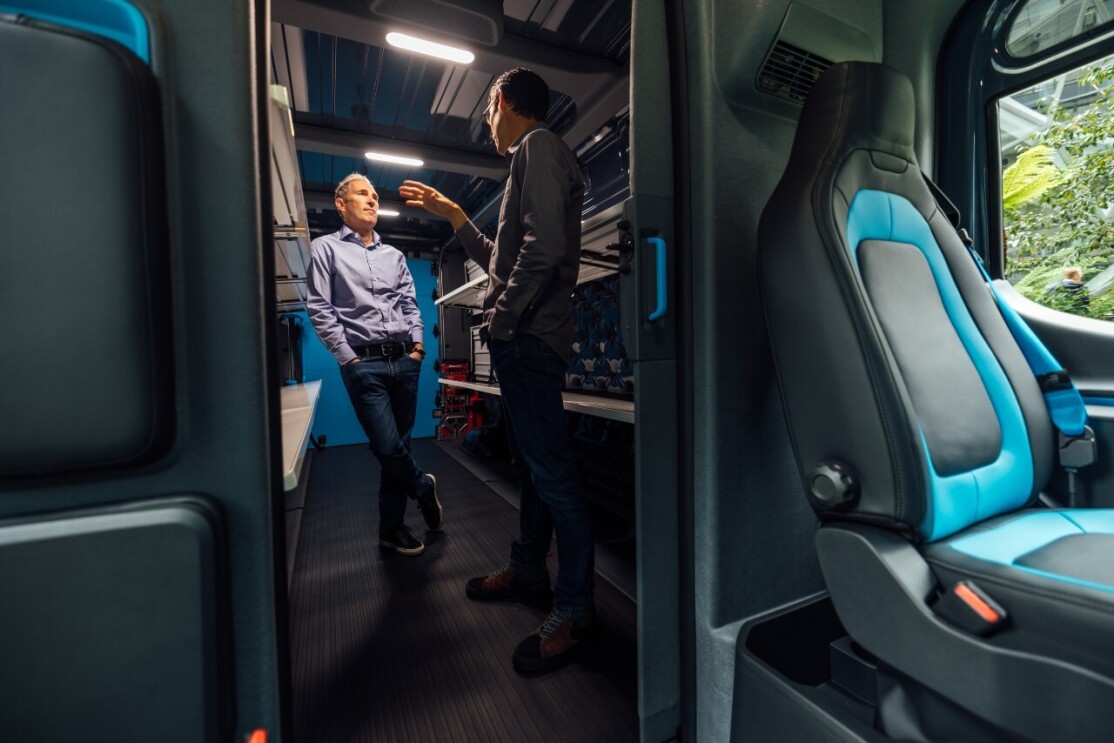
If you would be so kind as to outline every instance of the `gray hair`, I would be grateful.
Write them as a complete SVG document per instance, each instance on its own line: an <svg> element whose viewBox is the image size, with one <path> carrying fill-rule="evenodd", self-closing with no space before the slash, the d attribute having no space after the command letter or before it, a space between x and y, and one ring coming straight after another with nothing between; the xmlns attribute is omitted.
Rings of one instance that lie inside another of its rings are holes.
<svg viewBox="0 0 1114 743"><path fill-rule="evenodd" d="M349 184L355 180L361 180L366 182L373 188L375 187L368 178L362 174L353 172L344 178L338 185L335 190L335 198L343 200L346 200L348 191Z"/></svg>

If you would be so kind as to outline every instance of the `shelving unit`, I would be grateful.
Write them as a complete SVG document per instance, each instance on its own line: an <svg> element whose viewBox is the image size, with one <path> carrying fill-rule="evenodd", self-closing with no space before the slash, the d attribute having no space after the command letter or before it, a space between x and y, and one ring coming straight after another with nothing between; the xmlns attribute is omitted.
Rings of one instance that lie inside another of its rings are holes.
<svg viewBox="0 0 1114 743"><path fill-rule="evenodd" d="M488 351L481 345L478 334L478 319L487 287L487 275L475 262L468 260L465 265L464 283L455 288L442 287L442 296L435 301L441 312L441 325L445 327L447 311L465 312L471 323L470 361L471 379L486 380L491 378L491 367ZM618 270L620 257L617 247L617 224L622 218L622 204L617 204L585 220L582 225L581 264L577 284L581 284L615 274ZM563 392L565 410L628 423L634 423L634 403L628 400L571 392ZM447 387L473 390L488 394L499 394L498 385L481 381L462 382L458 380L440 379L439 383ZM444 283L444 272L440 277Z"/></svg>
<svg viewBox="0 0 1114 743"><path fill-rule="evenodd" d="M434 304L469 309L481 309L487 286L487 275L482 273L460 287L448 293L436 300Z"/></svg>
<svg viewBox="0 0 1114 743"><path fill-rule="evenodd" d="M304 309L307 296L306 282L310 261L310 241L308 223L298 167L290 102L286 87L272 84L270 91L270 115L269 120L272 163L272 198L274 219L275 278L277 306L280 311Z"/></svg>
<svg viewBox="0 0 1114 743"><path fill-rule="evenodd" d="M562 393L564 408L569 411L633 424L635 420L635 410L633 401L613 399L599 396L567 392ZM468 389L488 394L501 395L498 385L445 379L439 379L439 384L448 387Z"/></svg>
<svg viewBox="0 0 1114 743"><path fill-rule="evenodd" d="M301 473L315 410L320 393L321 381L315 380L301 384L281 387L280 394L283 464L283 483L285 491L291 491L297 486Z"/></svg>
<svg viewBox="0 0 1114 743"><path fill-rule="evenodd" d="M582 223L581 263L577 281L577 285L615 274L619 266L619 253L615 246L616 226L622 217L622 204L618 204L596 215ZM435 301L436 305L475 310L481 309L487 286L487 275L470 259L467 263L468 281L461 286L445 293Z"/></svg>
<svg viewBox="0 0 1114 743"><path fill-rule="evenodd" d="M270 109L269 122L272 160L271 185L274 220L275 279L277 306L279 311L304 309L307 296L306 280L310 263L310 245L308 224L296 154L291 108L287 91L283 86L272 85L270 89ZM301 476L316 406L320 395L321 381L315 380L303 384L285 385L280 389L283 479L284 490L289 493L296 489Z"/></svg>

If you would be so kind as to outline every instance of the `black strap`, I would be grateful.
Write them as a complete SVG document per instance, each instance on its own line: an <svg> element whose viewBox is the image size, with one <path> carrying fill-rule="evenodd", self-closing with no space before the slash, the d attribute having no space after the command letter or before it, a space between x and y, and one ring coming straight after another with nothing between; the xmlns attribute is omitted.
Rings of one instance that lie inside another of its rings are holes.
<svg viewBox="0 0 1114 743"><path fill-rule="evenodd" d="M932 181L922 169L921 174L923 179L941 210L957 232L961 230L961 226L962 216L960 211L939 186Z"/></svg>

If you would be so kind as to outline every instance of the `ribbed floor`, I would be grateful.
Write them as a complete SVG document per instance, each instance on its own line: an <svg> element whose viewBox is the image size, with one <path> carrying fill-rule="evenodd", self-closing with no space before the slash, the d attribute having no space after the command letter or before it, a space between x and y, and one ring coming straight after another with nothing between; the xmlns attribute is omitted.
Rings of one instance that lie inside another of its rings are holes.
<svg viewBox="0 0 1114 743"><path fill-rule="evenodd" d="M582 660L551 674L532 678L519 677L510 664L512 648L544 619L544 611L511 604L480 604L464 598L465 580L502 565L517 527L517 512L431 440L414 441L415 456L423 468L436 474L445 511L445 531L427 535L415 506L407 514L407 524L427 544L425 553L415 559L381 552L377 545L377 505L378 465L366 447L346 447L316 451L308 489L290 595L294 741L304 743L375 741L625 741L637 739L635 606L605 581L597 581L596 601L600 630Z"/></svg>

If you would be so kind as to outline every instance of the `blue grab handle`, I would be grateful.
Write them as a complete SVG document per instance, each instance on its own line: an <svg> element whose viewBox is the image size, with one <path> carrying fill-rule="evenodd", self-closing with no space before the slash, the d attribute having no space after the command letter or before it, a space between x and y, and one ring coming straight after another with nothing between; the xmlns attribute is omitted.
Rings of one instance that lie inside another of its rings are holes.
<svg viewBox="0 0 1114 743"><path fill-rule="evenodd" d="M655 321L662 318L666 313L668 307L667 292L667 265L666 244L663 238L657 237L650 237L646 240L656 247L656 274L657 304L656 308L649 316L649 321Z"/></svg>

